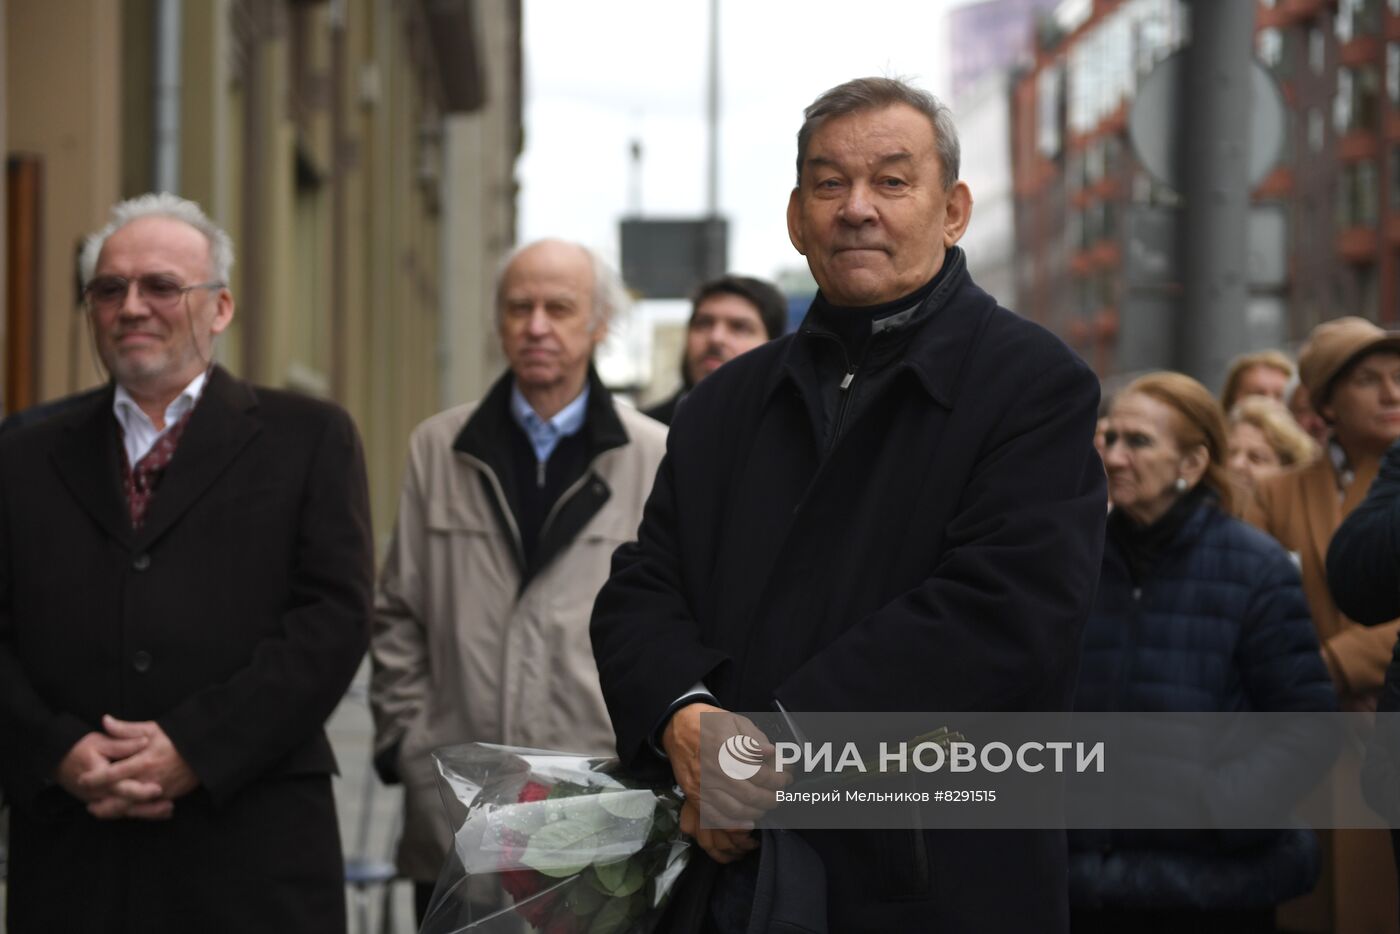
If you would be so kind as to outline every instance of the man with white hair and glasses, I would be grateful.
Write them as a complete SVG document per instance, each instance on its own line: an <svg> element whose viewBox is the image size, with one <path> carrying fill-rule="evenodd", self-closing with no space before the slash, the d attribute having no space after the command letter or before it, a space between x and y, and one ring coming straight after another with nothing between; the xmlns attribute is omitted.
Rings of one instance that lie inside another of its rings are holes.
<svg viewBox="0 0 1400 934"><path fill-rule="evenodd" d="M612 552L634 536L665 444L665 427L613 399L590 363L612 316L627 301L621 280L593 251L574 243L544 239L509 255L497 282L495 318L508 367L480 402L454 407L425 421L413 434L393 538L382 572L371 645L376 764L385 780L405 783L406 818L398 855L399 871L415 881L419 917L424 916L452 836L443 812L430 753L438 746L477 741L611 756L614 742L590 644L588 624L594 596L607 576Z"/></svg>
<svg viewBox="0 0 1400 934"><path fill-rule="evenodd" d="M193 203L165 193L123 201L81 254L85 304L97 351L112 379L103 391L0 438L0 780L12 809L8 921L10 932L340 931L345 927L343 868L330 777L337 767L322 725L343 694L365 650L371 601L372 547L363 454L349 415L328 403L246 384L212 363L214 341L234 317L231 240Z"/></svg>

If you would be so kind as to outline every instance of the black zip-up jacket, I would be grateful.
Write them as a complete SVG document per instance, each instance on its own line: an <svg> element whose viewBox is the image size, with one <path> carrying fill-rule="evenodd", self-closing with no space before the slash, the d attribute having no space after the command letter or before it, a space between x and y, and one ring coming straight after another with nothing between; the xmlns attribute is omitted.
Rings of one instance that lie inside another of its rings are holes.
<svg viewBox="0 0 1400 934"><path fill-rule="evenodd" d="M828 373L812 361L811 340L798 333L755 348L699 383L678 411L636 543L620 548L595 606L591 636L622 759L635 768L664 768L647 739L670 703L700 680L731 711L770 711L776 698L789 711L1065 710L1072 701L1081 629L1091 604L1103 544L1105 495L1102 466L1091 444L1099 395L1096 377L1056 337L1009 312L973 284L957 251L949 253L946 275L926 297L886 378L827 448L822 393ZM1063 833L902 832L802 833L827 867L829 924L832 931L1064 931L1068 917Z"/></svg>

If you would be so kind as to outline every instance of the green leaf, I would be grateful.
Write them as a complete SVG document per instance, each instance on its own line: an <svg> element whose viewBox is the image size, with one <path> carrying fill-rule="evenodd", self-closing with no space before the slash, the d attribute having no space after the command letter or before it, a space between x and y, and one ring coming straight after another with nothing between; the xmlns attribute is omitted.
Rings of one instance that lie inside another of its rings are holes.
<svg viewBox="0 0 1400 934"><path fill-rule="evenodd" d="M561 878L579 873L592 862L591 843L599 833L597 827L589 821L566 818L546 825L533 834L521 860L524 865L546 875Z"/></svg>
<svg viewBox="0 0 1400 934"><path fill-rule="evenodd" d="M638 820L649 817L655 808L655 798L651 791L643 790L619 790L605 792L597 795L596 799L603 810L619 818Z"/></svg>
<svg viewBox="0 0 1400 934"><path fill-rule="evenodd" d="M645 875L641 867L632 858L594 866L593 870L596 874L604 891L611 896L618 897L629 896L640 890L645 883Z"/></svg>
<svg viewBox="0 0 1400 934"><path fill-rule="evenodd" d="M509 830L528 835L532 834L545 824L547 817L545 802L540 801L503 806L491 813L490 818Z"/></svg>
<svg viewBox="0 0 1400 934"><path fill-rule="evenodd" d="M674 814L667 808L657 808L647 840L648 845L655 845L669 842L677 836L678 830L678 821Z"/></svg>
<svg viewBox="0 0 1400 934"><path fill-rule="evenodd" d="M633 921L641 915L643 907L639 899L633 898L615 898L607 901L593 918L588 930L588 934L622 934Z"/></svg>
<svg viewBox="0 0 1400 934"><path fill-rule="evenodd" d="M570 886L570 891L565 904L576 914L583 918L589 918L598 911L607 899L607 896L592 884L585 884L581 881Z"/></svg>

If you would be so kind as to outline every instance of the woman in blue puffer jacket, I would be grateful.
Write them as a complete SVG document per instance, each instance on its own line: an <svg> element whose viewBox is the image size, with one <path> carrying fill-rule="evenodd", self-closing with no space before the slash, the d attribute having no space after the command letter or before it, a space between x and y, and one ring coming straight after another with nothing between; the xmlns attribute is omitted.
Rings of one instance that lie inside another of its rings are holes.
<svg viewBox="0 0 1400 934"><path fill-rule="evenodd" d="M1321 656L1296 568L1279 543L1231 516L1231 484L1226 470L1227 438L1224 416L1211 394L1195 380L1178 373L1153 373L1134 382L1116 397L1106 428L1104 459L1112 508L1095 608L1085 631L1076 706L1081 711L1335 711L1336 695ZM1316 838L1306 830L1282 830L1231 835L1208 832L1080 831L1071 834L1071 896L1075 932L1272 932L1274 905L1312 888L1319 866Z"/></svg>

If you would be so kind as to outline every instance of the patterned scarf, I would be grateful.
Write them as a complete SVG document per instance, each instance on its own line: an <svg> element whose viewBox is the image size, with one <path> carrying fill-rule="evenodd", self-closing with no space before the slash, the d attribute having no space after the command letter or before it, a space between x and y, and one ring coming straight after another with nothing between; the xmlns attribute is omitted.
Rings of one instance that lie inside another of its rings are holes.
<svg viewBox="0 0 1400 934"><path fill-rule="evenodd" d="M184 430L197 406L193 406L159 437L149 452L141 458L133 469L122 446L122 481L133 530L139 531L143 525L147 510L166 469L174 455Z"/></svg>

